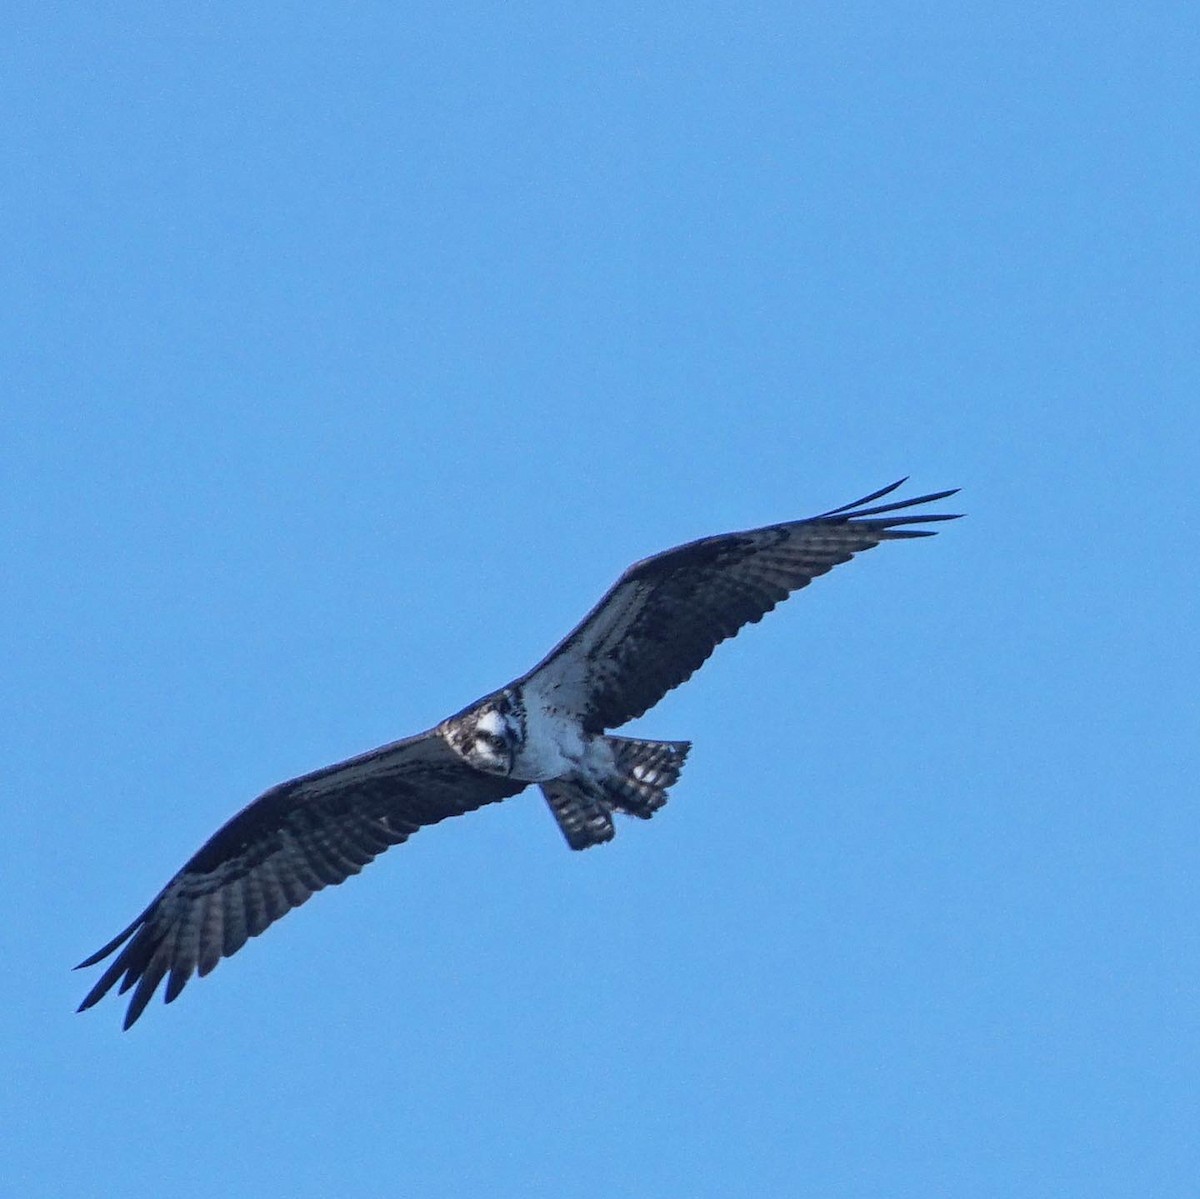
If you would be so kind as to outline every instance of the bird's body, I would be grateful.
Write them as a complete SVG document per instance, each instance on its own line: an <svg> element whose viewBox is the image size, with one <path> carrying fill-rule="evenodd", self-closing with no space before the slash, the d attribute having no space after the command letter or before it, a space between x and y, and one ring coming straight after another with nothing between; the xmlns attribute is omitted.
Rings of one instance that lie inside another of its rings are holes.
<svg viewBox="0 0 1200 1199"><path fill-rule="evenodd" d="M583 849L612 839L614 811L646 819L662 806L684 763L690 743L636 740L607 732L642 714L693 673L722 641L833 566L885 540L927 536L932 531L909 526L954 518L948 514L892 514L954 494L946 491L868 508L900 483L818 517L698 540L644 560L629 568L580 624L530 672L423 733L273 787L226 823L182 868L135 922L82 964L87 967L118 953L80 1006L88 1009L112 989L134 990L124 1027L135 1022L165 977L167 1003L176 997L193 974L203 974L323 886L337 884L422 827L539 786L571 849Z"/></svg>
<svg viewBox="0 0 1200 1199"><path fill-rule="evenodd" d="M462 746L465 758L478 768L502 774L527 783L541 782L558 777L580 766L597 752L596 738L586 737L578 722L552 706L536 688L512 684L493 696L479 701L438 727L452 746ZM474 734L483 738L496 737L505 747L494 768L485 751L473 756L465 740Z"/></svg>

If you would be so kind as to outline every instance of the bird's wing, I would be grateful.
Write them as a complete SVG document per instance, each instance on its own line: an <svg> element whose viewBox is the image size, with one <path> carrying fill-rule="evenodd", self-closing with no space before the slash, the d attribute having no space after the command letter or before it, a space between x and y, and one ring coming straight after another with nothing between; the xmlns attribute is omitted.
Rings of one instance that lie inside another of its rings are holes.
<svg viewBox="0 0 1200 1199"><path fill-rule="evenodd" d="M897 513L956 494L954 490L871 506L906 482L902 480L855 502L808 519L700 539L638 562L628 569L586 617L549 655L520 681L540 693L548 703L581 719L586 731L594 733L619 726L645 712L700 667L720 642L734 635L745 624L758 621L788 595L856 554L886 540L930 536L934 530L910 527L955 518L954 514Z"/></svg>
<svg viewBox="0 0 1200 1199"><path fill-rule="evenodd" d="M123 1025L127 1030L136 1020L166 976L165 1002L175 999L194 972L203 977L255 935L326 886L341 883L391 846L401 842L418 829L515 794L527 784L476 771L460 759L433 730L273 787L226 823L175 876L136 921L79 966L88 967L121 950L80 1005L80 1012L96 1004L119 980L119 994L136 985Z"/></svg>

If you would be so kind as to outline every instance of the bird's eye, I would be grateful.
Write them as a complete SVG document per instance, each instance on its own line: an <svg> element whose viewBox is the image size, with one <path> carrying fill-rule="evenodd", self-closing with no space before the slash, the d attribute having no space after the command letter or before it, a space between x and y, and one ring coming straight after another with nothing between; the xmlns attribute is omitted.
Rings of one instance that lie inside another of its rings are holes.
<svg viewBox="0 0 1200 1199"><path fill-rule="evenodd" d="M496 734L485 731L479 731L476 736L477 741L481 742L489 748L496 750L503 748L503 741L501 737Z"/></svg>

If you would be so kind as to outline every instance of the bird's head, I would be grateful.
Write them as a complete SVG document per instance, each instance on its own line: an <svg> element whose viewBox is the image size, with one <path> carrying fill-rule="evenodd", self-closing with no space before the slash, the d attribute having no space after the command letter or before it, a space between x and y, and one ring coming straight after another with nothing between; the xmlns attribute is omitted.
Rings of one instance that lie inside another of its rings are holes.
<svg viewBox="0 0 1200 1199"><path fill-rule="evenodd" d="M512 713L499 706L490 705L480 709L465 730L465 735L458 748L470 765L486 773L506 776L511 775L520 738L520 728Z"/></svg>

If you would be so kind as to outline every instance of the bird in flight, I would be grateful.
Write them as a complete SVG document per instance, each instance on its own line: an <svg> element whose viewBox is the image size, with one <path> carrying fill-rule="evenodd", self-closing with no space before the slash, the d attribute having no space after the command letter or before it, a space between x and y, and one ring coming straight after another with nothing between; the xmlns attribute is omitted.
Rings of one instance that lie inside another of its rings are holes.
<svg viewBox="0 0 1200 1199"><path fill-rule="evenodd" d="M664 804L689 752L690 742L639 740L607 733L646 712L699 668L717 645L831 568L882 542L933 535L921 526L958 516L910 510L949 497L958 489L879 504L907 480L815 517L691 541L632 565L575 628L531 671L426 731L272 787L222 826L174 876L135 921L77 968L91 967L116 954L77 1010L90 1009L116 985L119 995L133 989L123 1028L135 1023L165 977L165 1003L175 1000L194 973L201 977L315 892L341 882L419 829L517 794L536 782L571 850L580 850L612 840L614 811L647 820Z"/></svg>

